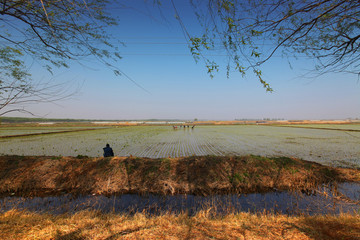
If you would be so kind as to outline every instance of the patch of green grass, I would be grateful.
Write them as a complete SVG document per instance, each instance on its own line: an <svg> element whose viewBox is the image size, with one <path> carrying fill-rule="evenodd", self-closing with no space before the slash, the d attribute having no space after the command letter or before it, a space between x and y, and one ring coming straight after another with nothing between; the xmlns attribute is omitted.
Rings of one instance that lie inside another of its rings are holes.
<svg viewBox="0 0 360 240"><path fill-rule="evenodd" d="M304 167L308 170L311 170L313 168L312 164L308 163L306 163Z"/></svg>
<svg viewBox="0 0 360 240"><path fill-rule="evenodd" d="M278 166L285 168L292 166L294 166L296 163L296 161L290 158L286 157L276 157L278 158L273 158L273 159Z"/></svg>
<svg viewBox="0 0 360 240"><path fill-rule="evenodd" d="M334 169L324 168L320 170L321 174L323 174L326 178L333 179L335 178L337 174L335 170Z"/></svg>
<svg viewBox="0 0 360 240"><path fill-rule="evenodd" d="M289 170L291 174L295 174L295 173L299 172L299 170L295 168L290 168Z"/></svg>
<svg viewBox="0 0 360 240"><path fill-rule="evenodd" d="M231 184L235 186L241 183L245 183L246 182L246 178L245 178L246 176L244 174L236 173L232 176L230 176L228 177Z"/></svg>
<svg viewBox="0 0 360 240"><path fill-rule="evenodd" d="M270 159L268 158L256 155L249 155L251 159L263 161L270 161Z"/></svg>

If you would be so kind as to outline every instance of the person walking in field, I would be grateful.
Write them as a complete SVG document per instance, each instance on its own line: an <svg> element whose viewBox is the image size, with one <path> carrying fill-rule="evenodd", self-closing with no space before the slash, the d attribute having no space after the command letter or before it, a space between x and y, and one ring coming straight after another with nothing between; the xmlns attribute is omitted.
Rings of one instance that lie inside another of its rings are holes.
<svg viewBox="0 0 360 240"><path fill-rule="evenodd" d="M103 148L104 152L103 156L105 157L109 157L114 156L114 155L113 151L109 144L108 145L107 143L105 148Z"/></svg>

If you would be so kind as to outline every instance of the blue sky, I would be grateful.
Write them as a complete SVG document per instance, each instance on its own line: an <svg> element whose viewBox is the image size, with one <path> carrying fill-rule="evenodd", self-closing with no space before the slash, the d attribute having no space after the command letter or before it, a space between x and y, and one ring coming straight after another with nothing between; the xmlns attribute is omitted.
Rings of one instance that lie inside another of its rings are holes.
<svg viewBox="0 0 360 240"><path fill-rule="evenodd" d="M306 78L301 76L314 66L314 62L309 58L290 59L292 69L287 61L277 55L261 67L265 78L275 91L268 94L251 72L245 77L233 72L228 79L224 70L226 66L225 57L220 56L216 58L222 69L211 80L202 61L196 63L192 57L180 26L174 17L175 13L171 6L161 7L165 20L151 4L145 5L143 0L130 1L133 8L125 9L112 9L111 13L119 18L119 25L108 30L115 38L123 42L127 46L119 46L123 59L117 62L116 66L143 88L139 87L124 76L115 76L109 68L93 59L85 59L81 64L72 63L69 69L57 69L52 76L38 65L34 63L31 70L33 78L37 80L47 80L51 78L54 82L68 82L71 90L79 89L71 98L57 103L40 104L27 106L28 109L38 116L50 118L113 119L195 119L229 120L247 118L326 119L360 118L360 84L356 75L344 74L329 74L314 78ZM192 35L201 32L187 1L178 0L174 1L187 28ZM215 52L210 54L218 55L225 53Z"/></svg>

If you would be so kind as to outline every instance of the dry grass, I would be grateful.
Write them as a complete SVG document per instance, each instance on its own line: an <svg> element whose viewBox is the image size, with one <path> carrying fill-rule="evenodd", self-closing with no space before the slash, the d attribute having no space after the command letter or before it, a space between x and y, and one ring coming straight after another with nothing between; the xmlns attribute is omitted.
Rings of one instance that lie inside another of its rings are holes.
<svg viewBox="0 0 360 240"><path fill-rule="evenodd" d="M303 161L299 159L282 157L276 158L268 158L250 155L246 156L221 157L215 156L205 156L181 158L157 159L126 157L103 158L71 157L44 157L0 156L0 193L4 194L15 193L23 196L62 193L66 192L88 194L141 193L174 194L186 194L205 195L228 193L247 193L271 191L275 189L284 190L311 190L324 183L350 181L360 181L360 170L328 167L312 162Z"/></svg>
<svg viewBox="0 0 360 240"><path fill-rule="evenodd" d="M61 215L57 216L45 214L41 214L11 210L0 215L0 239L95 239L360 239L360 216L344 214L337 216L328 215L324 216L311 216L291 217L283 215L239 213L220 217L212 215L210 209L191 217L185 214L175 215L169 213L161 216L150 217L143 213L132 216L127 215L103 214L93 211L87 211L79 212L74 215Z"/></svg>

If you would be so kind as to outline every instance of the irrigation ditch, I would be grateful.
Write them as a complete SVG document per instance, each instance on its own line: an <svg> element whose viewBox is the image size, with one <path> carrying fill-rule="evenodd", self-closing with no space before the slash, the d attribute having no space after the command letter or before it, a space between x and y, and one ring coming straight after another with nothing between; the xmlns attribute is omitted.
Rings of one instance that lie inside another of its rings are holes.
<svg viewBox="0 0 360 240"><path fill-rule="evenodd" d="M98 210L105 212L124 212L128 213L145 212L152 214L160 214L164 212L187 213L192 215L202 209L211 209L217 214L242 211L256 212L264 211L287 214L320 214L348 212L360 212L360 170L354 169L327 167L316 163L293 158L282 157L272 158L249 155L247 156L196 156L181 158L165 158L155 159L130 157L92 158L84 156L72 157L24 156L0 156L0 212L14 208L40 212L44 211L56 214L69 213L87 209Z"/></svg>
<svg viewBox="0 0 360 240"><path fill-rule="evenodd" d="M311 193L294 192L284 191L275 191L264 193L238 194L230 194L203 196L191 195L176 195L172 196L166 195L142 194L100 195L77 195L67 194L54 196L40 197L29 197L31 198L9 196L0 198L0 207L1 211L7 211L12 209L25 210L36 212L44 212L54 214L64 214L68 213L72 214L84 210L95 210L104 213L123 213L128 214L145 213L151 215L159 215L169 213L176 213L174 214L186 213L191 216L203 210L211 211L216 215L223 215L245 211L253 213L264 212L269 213L293 215L314 215L325 214L356 213L360 210L360 184L348 183L342 183L336 186L336 191L334 191L334 186L323 186L318 188Z"/></svg>

